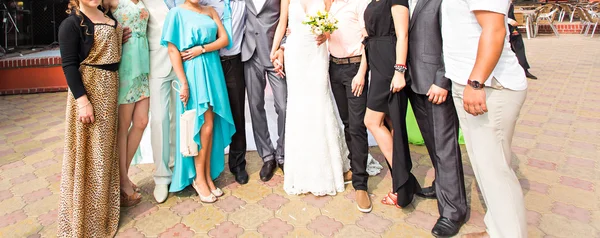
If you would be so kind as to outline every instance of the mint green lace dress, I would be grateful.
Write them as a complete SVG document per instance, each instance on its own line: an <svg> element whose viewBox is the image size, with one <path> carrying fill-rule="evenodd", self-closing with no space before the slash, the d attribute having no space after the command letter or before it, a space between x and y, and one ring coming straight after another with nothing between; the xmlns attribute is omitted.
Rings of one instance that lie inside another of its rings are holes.
<svg viewBox="0 0 600 238"><path fill-rule="evenodd" d="M128 104L136 102L149 97L149 86L148 77L150 64L149 59L149 48L146 34L149 14L141 0L137 4L129 0L120 0L117 8L113 13L114 16L121 25L130 28L132 32L131 38L123 45L121 63L119 69L119 79L120 77L118 103L121 104Z"/></svg>

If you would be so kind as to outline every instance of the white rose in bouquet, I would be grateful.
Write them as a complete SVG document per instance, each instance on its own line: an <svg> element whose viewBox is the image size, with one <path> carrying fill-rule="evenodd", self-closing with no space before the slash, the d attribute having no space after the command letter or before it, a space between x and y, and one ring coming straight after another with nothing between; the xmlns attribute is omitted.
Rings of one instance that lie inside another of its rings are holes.
<svg viewBox="0 0 600 238"><path fill-rule="evenodd" d="M319 35L323 34L323 32L320 27L316 27L313 31L314 34L318 36Z"/></svg>

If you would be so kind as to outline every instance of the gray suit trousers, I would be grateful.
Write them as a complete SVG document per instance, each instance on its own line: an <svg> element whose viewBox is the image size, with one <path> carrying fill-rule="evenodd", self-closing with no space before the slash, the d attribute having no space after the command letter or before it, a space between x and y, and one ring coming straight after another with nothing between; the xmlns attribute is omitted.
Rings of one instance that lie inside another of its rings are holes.
<svg viewBox="0 0 600 238"><path fill-rule="evenodd" d="M439 105L428 102L428 96L415 93L410 87L407 92L418 124L435 170L435 181L432 183L436 191L440 216L445 217L454 221L464 222L468 212L460 147L458 142L459 132L459 122L453 100L450 96L450 92L445 102Z"/></svg>
<svg viewBox="0 0 600 238"><path fill-rule="evenodd" d="M258 153L264 162L270 161L276 159L278 163L284 163L284 141L287 95L287 84L284 78L277 76L273 66L264 66L260 61L256 52L248 61L244 62L244 71L249 105L254 137ZM277 120L278 132L278 137L276 149L274 147L270 137L267 118L265 110L265 91L267 80L268 80L273 92L274 98L275 110L278 116Z"/></svg>

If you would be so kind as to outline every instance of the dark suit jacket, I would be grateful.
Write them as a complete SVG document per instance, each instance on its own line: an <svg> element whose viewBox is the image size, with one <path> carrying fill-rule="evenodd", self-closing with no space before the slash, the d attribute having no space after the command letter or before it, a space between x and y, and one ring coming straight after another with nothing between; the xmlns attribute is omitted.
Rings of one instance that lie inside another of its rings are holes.
<svg viewBox="0 0 600 238"><path fill-rule="evenodd" d="M451 81L445 77L445 69L443 61L440 8L442 0L419 0L415 8L409 24L409 29L408 56L407 60L408 66L408 76L411 82L411 87L413 91L419 94L426 94L433 83L434 84L450 91L451 87Z"/></svg>

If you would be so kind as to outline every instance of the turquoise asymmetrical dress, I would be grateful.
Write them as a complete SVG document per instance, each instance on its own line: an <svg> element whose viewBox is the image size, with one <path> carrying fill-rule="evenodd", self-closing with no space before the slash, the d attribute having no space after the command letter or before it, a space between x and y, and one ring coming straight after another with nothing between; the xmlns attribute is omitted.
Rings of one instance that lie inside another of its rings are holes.
<svg viewBox="0 0 600 238"><path fill-rule="evenodd" d="M211 105L214 115L214 120L212 151L210 156L211 178L216 179L224 169L224 150L231 142L231 137L235 132L235 128L230 107L226 85L218 51L204 53L190 60L182 62L189 88L189 98L185 110L196 109L197 117L194 128L195 132L194 141L202 148L199 132L204 122L204 114ZM171 9L166 17L162 33L161 45L167 47L169 43L174 44L181 52L195 46L204 45L215 41L217 37L217 25L210 16L182 8L176 7ZM176 115L177 136L174 168L169 192L177 192L192 184L196 174L193 157L183 157L180 151L179 131L180 123L180 117ZM177 105L177 115L181 115L184 111L183 104L179 101Z"/></svg>

